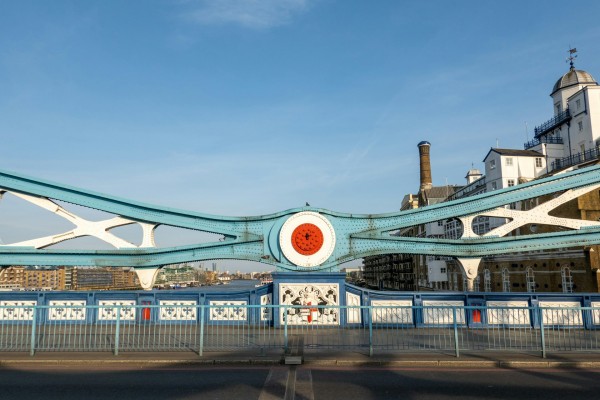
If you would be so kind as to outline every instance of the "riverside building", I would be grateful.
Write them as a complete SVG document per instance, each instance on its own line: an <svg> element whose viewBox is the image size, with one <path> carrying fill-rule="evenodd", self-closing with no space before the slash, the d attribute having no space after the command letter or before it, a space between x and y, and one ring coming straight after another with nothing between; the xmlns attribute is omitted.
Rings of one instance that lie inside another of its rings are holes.
<svg viewBox="0 0 600 400"><path fill-rule="evenodd" d="M513 186L539 178L597 163L600 156L600 87L591 74L574 68L574 48L570 53L570 69L554 83L551 93L553 116L534 129L534 139L524 144L524 149L491 148L484 158L485 174L473 168L466 175L466 185L434 187L431 183L430 145L427 141L419 143L421 182L419 193L406 195L402 203L402 209L420 207L442 201L452 200ZM600 246L590 246L552 251L540 251L487 257L482 260L475 283L475 290L490 292L600 292ZM365 283L374 288L393 290L440 290L463 291L467 289L459 265L451 258L401 254L365 258L364 263ZM555 216L598 221L600 217L600 197L598 191L592 191L555 209ZM397 235L449 238L459 238L462 234L462 226L459 220L446 220L408 228ZM473 232L483 235L506 223L506 218L480 217L473 221ZM547 226L527 225L513 231L508 235L524 235L534 232L551 232L561 228ZM546 197L505 205L511 209L527 211L551 199Z"/></svg>

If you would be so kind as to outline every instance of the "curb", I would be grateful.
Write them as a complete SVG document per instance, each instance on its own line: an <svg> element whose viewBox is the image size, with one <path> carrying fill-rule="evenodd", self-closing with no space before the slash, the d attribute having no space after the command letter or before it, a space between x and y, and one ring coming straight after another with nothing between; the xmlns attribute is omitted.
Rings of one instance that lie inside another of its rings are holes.
<svg viewBox="0 0 600 400"><path fill-rule="evenodd" d="M187 365L221 365L225 366L230 365L246 366L253 365L281 365L283 360L277 359L262 359L258 360L250 359L226 360L214 359L205 359L191 360L187 359L181 360L138 359L118 360L70 360L52 359L40 360L14 359L12 360L0 360L0 367L5 366L13 366L24 365L28 366L39 365L70 365L77 366L93 364L96 365L139 365L162 366Z"/></svg>
<svg viewBox="0 0 600 400"><path fill-rule="evenodd" d="M525 369L546 369L550 368L567 369L600 369L600 361L557 361L541 360L537 361L511 360L402 360L376 359L354 360L348 359L307 359L301 364L306 367L381 367L404 368L476 368ZM136 365L145 366L174 366L178 365L199 366L284 366L284 360L280 358L264 358L217 359L79 359L8 359L0 360L0 367L23 366L46 366L51 365L70 366L93 365L114 366Z"/></svg>

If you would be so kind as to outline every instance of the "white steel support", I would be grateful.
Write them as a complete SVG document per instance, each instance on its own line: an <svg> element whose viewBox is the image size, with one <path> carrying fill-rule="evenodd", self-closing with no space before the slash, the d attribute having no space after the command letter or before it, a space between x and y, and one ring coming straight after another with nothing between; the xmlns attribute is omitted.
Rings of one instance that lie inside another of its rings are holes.
<svg viewBox="0 0 600 400"><path fill-rule="evenodd" d="M600 222L557 217L549 215L550 212L561 205L591 191L600 188L600 184L576 189L568 190L554 198L531 209L526 211L514 210L501 207L473 215L458 217L463 226L463 233L461 238L475 238L480 236L473 231L473 219L483 216L492 217L505 218L510 221L482 235L483 237L490 236L503 237L518 228L530 224L535 224L557 226L576 230L588 227L595 227L600 226ZM480 259L462 259L458 259L464 275L467 280L467 286L469 291L473 291L473 281L477 273Z"/></svg>
<svg viewBox="0 0 600 400"><path fill-rule="evenodd" d="M41 249L54 245L63 241L85 236L93 236L117 248L146 247L156 247L154 240L154 231L157 225L137 222L121 217L116 217L100 221L89 221L65 209L51 200L43 197L36 197L15 192L8 192L30 203L47 210L63 218L73 224L75 228L69 231L57 234L15 243L7 244L11 246L29 246ZM142 243L138 246L115 235L109 232L111 229L132 224L138 224L142 227L143 236Z"/></svg>
<svg viewBox="0 0 600 400"><path fill-rule="evenodd" d="M25 246L40 249L55 245L63 241L86 236L91 236L99 239L119 249L132 248L156 247L154 232L158 224L145 223L131 220L119 216L100 221L89 221L65 209L48 198L28 195L16 192L2 191L0 194L10 193L19 198L55 214L75 225L75 229L57 234L9 244L2 244L9 246ZM108 231L114 228L138 223L142 229L142 241L139 246L121 238ZM159 270L158 266L157 268L134 269L144 290L151 290Z"/></svg>
<svg viewBox="0 0 600 400"><path fill-rule="evenodd" d="M467 285L467 291L473 291L474 287L474 281L477 276L478 272L478 268L481 260L481 258L457 258L458 261L461 267L463 273L463 277L466 279Z"/></svg>
<svg viewBox="0 0 600 400"><path fill-rule="evenodd" d="M600 222L566 218L556 217L549 215L552 210L565 203L593 190L600 188L600 184L594 186L573 190L569 190L557 197L526 211L514 210L504 208L500 208L479 214L492 217L509 218L511 221L492 230L482 236L497 236L501 237L524 225L531 224L537 224L557 226L572 229L580 229L588 227L600 226Z"/></svg>
<svg viewBox="0 0 600 400"><path fill-rule="evenodd" d="M159 271L158 267L153 268L135 269L137 275L141 285L144 290L151 290L156 278Z"/></svg>

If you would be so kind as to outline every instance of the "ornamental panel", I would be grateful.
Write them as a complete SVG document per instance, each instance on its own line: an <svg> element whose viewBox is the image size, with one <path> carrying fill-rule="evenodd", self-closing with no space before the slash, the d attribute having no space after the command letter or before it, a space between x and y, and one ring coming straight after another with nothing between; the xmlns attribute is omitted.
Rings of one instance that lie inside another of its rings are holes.
<svg viewBox="0 0 600 400"><path fill-rule="evenodd" d="M527 301L486 301L487 311L487 323L491 325L530 325L530 314Z"/></svg>
<svg viewBox="0 0 600 400"><path fill-rule="evenodd" d="M160 300L159 302L160 308L159 319L167 321L192 321L197 319L197 301L189 300L190 301L176 300Z"/></svg>
<svg viewBox="0 0 600 400"><path fill-rule="evenodd" d="M454 323L454 313L453 308L456 308L456 323L460 324L464 324L466 320L463 301L448 301L428 300L424 300L422 304L424 306L423 311L423 320L425 324L440 325L450 324Z"/></svg>
<svg viewBox="0 0 600 400"><path fill-rule="evenodd" d="M595 325L600 325L600 302L591 302L592 311L593 323Z"/></svg>
<svg viewBox="0 0 600 400"><path fill-rule="evenodd" d="M0 320L15 321L29 321L33 320L34 307L37 305L37 301L0 301Z"/></svg>
<svg viewBox="0 0 600 400"><path fill-rule="evenodd" d="M247 301L237 300L239 301L210 301L210 320L215 321L247 321Z"/></svg>
<svg viewBox="0 0 600 400"><path fill-rule="evenodd" d="M103 321L117 321L117 312L120 306L119 319L122 321L135 321L135 306L136 304L135 300L100 300L99 303L100 306L98 310L98 320Z"/></svg>
<svg viewBox="0 0 600 400"><path fill-rule="evenodd" d="M372 315L373 323L390 323L413 324L413 319L412 300L371 300L371 304L373 307ZM393 308L389 306L394 306Z"/></svg>
<svg viewBox="0 0 600 400"><path fill-rule="evenodd" d="M52 300L47 304L50 306L48 310L49 312L49 321L85 321L86 317L86 300Z"/></svg>
<svg viewBox="0 0 600 400"><path fill-rule="evenodd" d="M579 302L573 302L563 301L559 302L553 301L539 301L539 308L551 308L542 310L543 321L545 325L558 325L579 326L583 326L581 307Z"/></svg>
<svg viewBox="0 0 600 400"><path fill-rule="evenodd" d="M273 308L271 307L261 307L261 321L271 321L273 318ZM260 302L261 306L271 306L272 304L272 294L270 293L268 294L262 295L260 298Z"/></svg>
<svg viewBox="0 0 600 400"><path fill-rule="evenodd" d="M362 321L360 305L361 306L360 296L346 291L346 295L347 315L347 323L361 323Z"/></svg>
<svg viewBox="0 0 600 400"><path fill-rule="evenodd" d="M326 325L340 325L339 296L339 285L335 283L313 284L315 283L279 283L279 291L280 317L280 323L285 325L286 321L290 325L303 325L307 324ZM294 306L289 308L282 306ZM326 306L336 306L330 308Z"/></svg>

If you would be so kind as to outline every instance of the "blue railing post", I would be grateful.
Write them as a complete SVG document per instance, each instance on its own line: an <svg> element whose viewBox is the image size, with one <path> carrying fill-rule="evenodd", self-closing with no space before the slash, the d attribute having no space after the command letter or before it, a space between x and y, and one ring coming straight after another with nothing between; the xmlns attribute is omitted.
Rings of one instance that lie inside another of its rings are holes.
<svg viewBox="0 0 600 400"><path fill-rule="evenodd" d="M287 315L287 306L284 306L284 316L283 314L284 322L284 351L287 352L288 350L288 325L287 320L288 322Z"/></svg>
<svg viewBox="0 0 600 400"><path fill-rule="evenodd" d="M372 311L372 306L369 306L367 316L368 314L369 332L369 356L372 357L373 355L373 326L372 322L373 318L372 319L373 314Z"/></svg>
<svg viewBox="0 0 600 400"><path fill-rule="evenodd" d="M452 307L453 315L454 337L455 347L455 354L458 359L459 357L459 344L458 339L457 320L456 307L454 306Z"/></svg>
<svg viewBox="0 0 600 400"><path fill-rule="evenodd" d="M541 347L542 355L543 358L546 358L545 336L544 327L543 312L543 308L539 308L539 312L540 330Z"/></svg>
<svg viewBox="0 0 600 400"><path fill-rule="evenodd" d="M119 347L120 327L120 322L121 306L117 306L116 324L115 329L115 339L114 343L115 343L114 351L114 355L118 357Z"/></svg>
<svg viewBox="0 0 600 400"><path fill-rule="evenodd" d="M32 325L31 335L30 356L34 356L35 355L36 335L37 315L38 312L37 305L33 306Z"/></svg>
<svg viewBox="0 0 600 400"><path fill-rule="evenodd" d="M202 357L203 355L204 335L204 327L205 309L205 305L200 305L200 327L199 348L199 356Z"/></svg>

